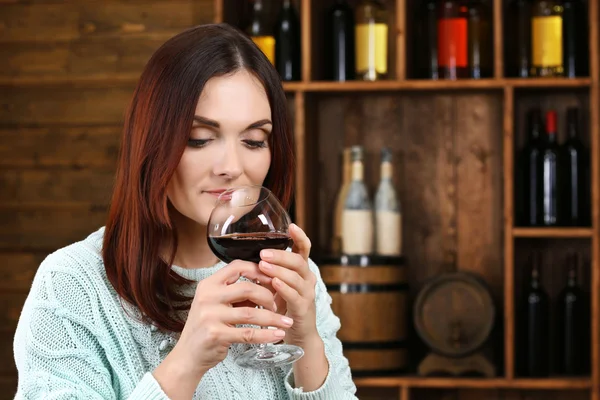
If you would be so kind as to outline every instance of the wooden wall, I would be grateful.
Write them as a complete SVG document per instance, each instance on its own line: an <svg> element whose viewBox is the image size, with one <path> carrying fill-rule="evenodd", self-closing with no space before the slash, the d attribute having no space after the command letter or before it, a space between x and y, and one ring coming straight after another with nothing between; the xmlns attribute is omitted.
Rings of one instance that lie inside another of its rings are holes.
<svg viewBox="0 0 600 400"><path fill-rule="evenodd" d="M16 388L16 374L12 349L14 330L36 269L47 254L63 246L81 239L104 224L108 201L111 190L124 112L130 99L138 76L149 57L159 45L178 32L193 25L212 22L214 17L213 0L149 0L145 1L105 0L100 2L45 0L36 1L0 0L0 140L0 360L0 399L12 399Z"/></svg>

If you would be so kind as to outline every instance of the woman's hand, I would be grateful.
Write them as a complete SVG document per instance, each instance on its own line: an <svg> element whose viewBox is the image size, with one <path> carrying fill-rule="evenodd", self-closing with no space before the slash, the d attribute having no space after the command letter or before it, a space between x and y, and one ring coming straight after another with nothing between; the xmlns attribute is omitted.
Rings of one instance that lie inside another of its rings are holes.
<svg viewBox="0 0 600 400"><path fill-rule="evenodd" d="M316 323L315 290L316 276L309 268L308 259L311 247L311 243L304 231L295 224L291 224L289 230L294 243L292 252L281 250L262 250L261 255L260 270L273 279L271 285L276 292L276 300L278 311L293 319L293 326L287 330L285 342L303 347L307 342L318 338Z"/></svg>
<svg viewBox="0 0 600 400"><path fill-rule="evenodd" d="M234 343L243 343L254 344L279 342L286 335L284 330L293 324L290 319L274 312L276 308L274 294L268 289L251 282L237 281L242 277L270 284L271 278L262 273L254 263L236 260L213 275L203 280L198 284L185 326L176 345L154 374L164 391L173 398L190 398L203 375L226 357L230 346ZM260 329L248 327L236 327L237 324L242 324L277 327L281 329ZM264 306L264 309L255 308L254 305Z"/></svg>

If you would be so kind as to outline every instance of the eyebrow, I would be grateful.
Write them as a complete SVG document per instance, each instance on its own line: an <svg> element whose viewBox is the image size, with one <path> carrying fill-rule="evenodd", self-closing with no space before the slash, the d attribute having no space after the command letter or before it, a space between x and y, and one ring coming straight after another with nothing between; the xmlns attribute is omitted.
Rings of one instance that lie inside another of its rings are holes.
<svg viewBox="0 0 600 400"><path fill-rule="evenodd" d="M219 122L201 116L195 115L193 120L201 124L216 128L220 128ZM263 119L252 123L243 130L246 131L253 129L260 128L268 124L272 125L272 122L268 119Z"/></svg>

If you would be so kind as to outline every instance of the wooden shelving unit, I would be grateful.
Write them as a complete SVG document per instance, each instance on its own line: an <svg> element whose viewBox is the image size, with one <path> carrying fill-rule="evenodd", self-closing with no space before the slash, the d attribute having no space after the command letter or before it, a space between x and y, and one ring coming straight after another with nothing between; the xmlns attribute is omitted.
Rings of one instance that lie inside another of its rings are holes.
<svg viewBox="0 0 600 400"><path fill-rule="evenodd" d="M435 81L410 79L407 50L411 36L405 19L411 0L391 0L390 72L392 79L378 82L332 82L320 80L321 50L315 39L320 34L323 10L330 3L313 0L297 0L302 30L302 82L283 83L294 110L297 160L296 201L296 220L311 236L314 252L326 249L329 231L327 214L336 191L339 172L338 152L349 144L363 144L373 153L384 144L401 142L404 158L394 166L402 170L406 228L421 240L408 238L412 253L407 256L417 268L411 271L411 286L418 287L425 278L439 272L444 252L453 252L461 268L480 272L491 285L502 315L502 360L496 360L502 367L498 377L493 379L394 377L355 378L358 388L398 388L397 399L415 398L410 389L492 389L585 391L591 400L600 400L600 183L599 50L598 27L600 23L598 2L589 0L590 77L571 79L517 79L504 76L503 12L506 1L493 0L494 20L494 73L492 78L479 80ZM516 372L516 324L515 295L518 288L516 258L521 240L553 241L549 246L560 247L554 241L574 240L589 251L589 290L591 294L591 372L589 377L573 378L523 379ZM578 104L586 111L591 156L592 227L587 228L521 228L514 225L514 153L525 108L534 103L561 109L566 104ZM238 0L215 0L215 22L236 23ZM368 161L366 179L377 178L376 163ZM467 103L474 111L463 110ZM14 84L27 84L17 79ZM417 165L423 169L409 169Z"/></svg>

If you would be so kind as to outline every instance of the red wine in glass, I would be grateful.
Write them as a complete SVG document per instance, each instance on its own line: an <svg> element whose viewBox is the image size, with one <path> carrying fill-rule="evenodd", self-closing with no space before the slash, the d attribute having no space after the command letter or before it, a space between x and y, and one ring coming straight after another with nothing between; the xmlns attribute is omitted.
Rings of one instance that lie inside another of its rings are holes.
<svg viewBox="0 0 600 400"><path fill-rule="evenodd" d="M285 233L269 232L256 232L254 233L240 233L228 234L221 236L209 236L208 239L209 246L215 255L224 262L229 263L237 259L250 261L256 263L260 263L260 252L264 249L273 249L284 250L292 245L292 241L289 235Z"/></svg>
<svg viewBox="0 0 600 400"><path fill-rule="evenodd" d="M285 250L293 244L289 233L289 227L291 220L286 210L270 190L261 186L244 186L227 190L218 197L215 207L211 213L207 229L207 241L213 253L224 262L229 263L237 259L248 261L256 263L260 262L260 252L264 249L274 249ZM280 367L294 362L303 356L304 352L300 347L287 344L261 344L257 348L253 348L238 356L236 362L243 367L258 369Z"/></svg>

